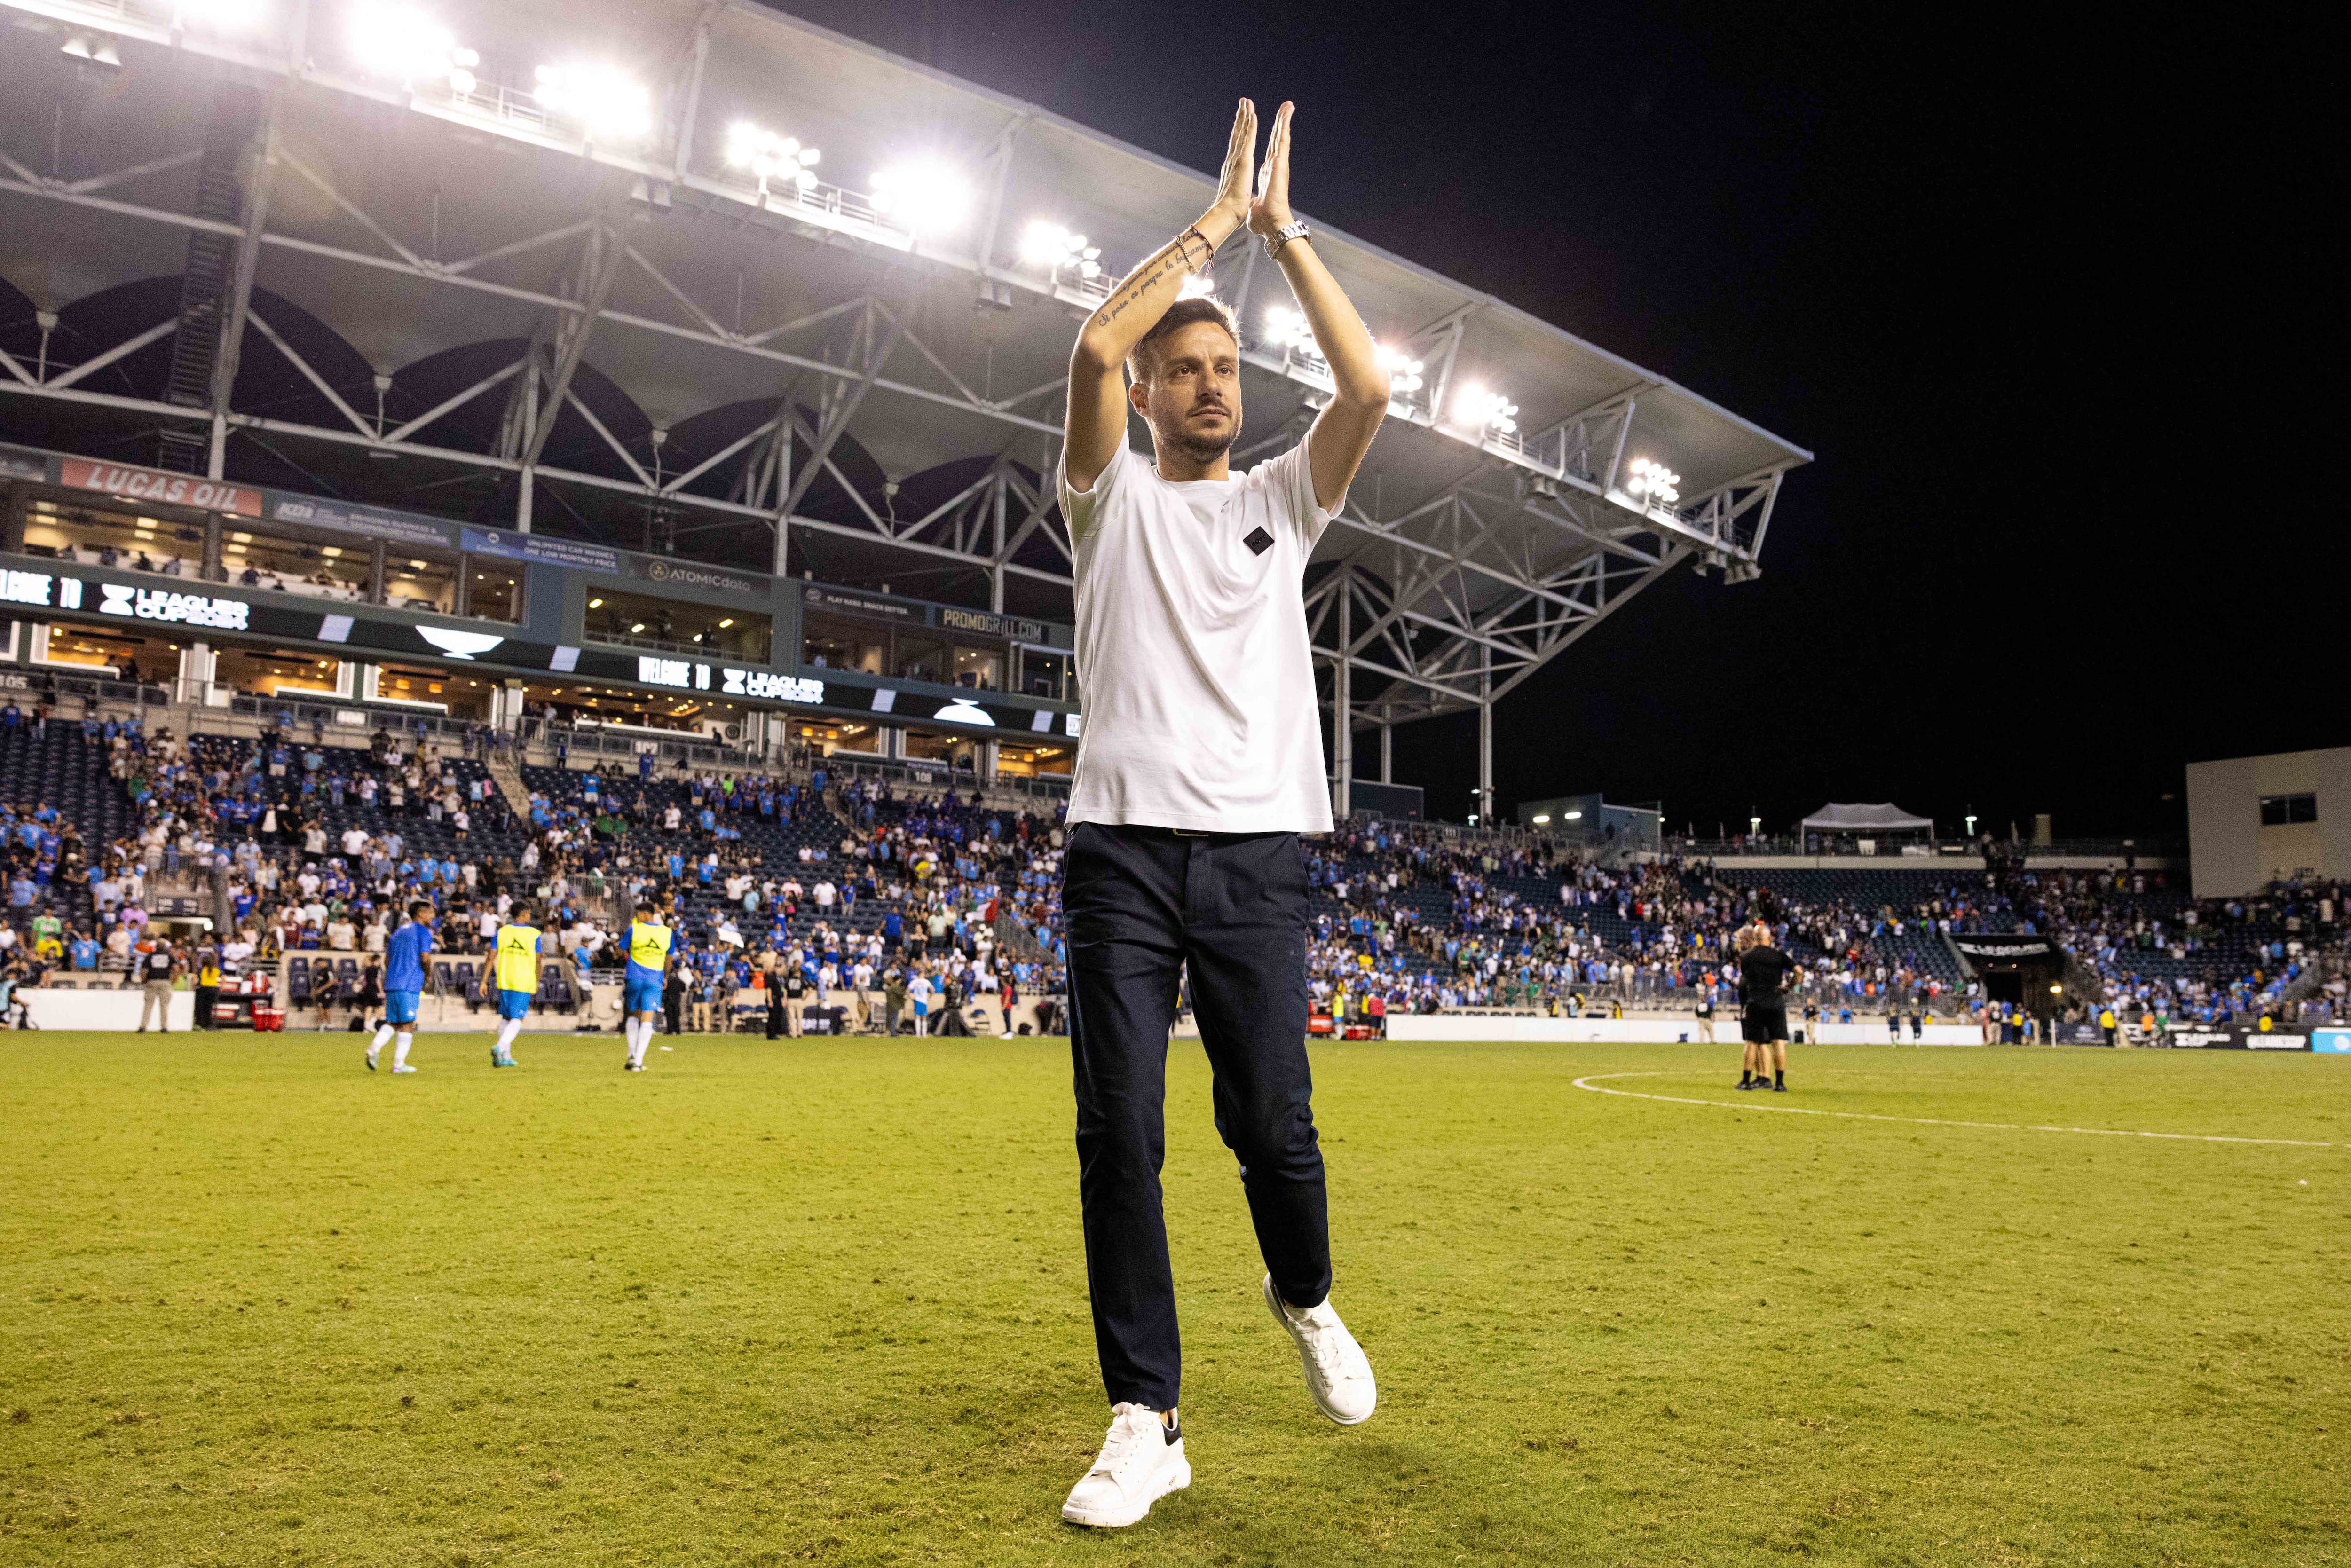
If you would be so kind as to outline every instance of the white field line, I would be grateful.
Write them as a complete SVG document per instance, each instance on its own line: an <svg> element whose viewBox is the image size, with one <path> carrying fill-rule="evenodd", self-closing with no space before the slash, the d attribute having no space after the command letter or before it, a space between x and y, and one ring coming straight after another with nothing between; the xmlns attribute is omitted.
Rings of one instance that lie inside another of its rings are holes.
<svg viewBox="0 0 2351 1568"><path fill-rule="evenodd" d="M2171 1140L2327 1148L2340 1146L2333 1142L2033 1124L2002 1124L1964 1120L1906 1117L1749 1102L1730 1103L1601 1087L1599 1080L1664 1075L1657 1072L1625 1072L1590 1075L1573 1081L1576 1088L1597 1093L1692 1105L1914 1124L1997 1130L2030 1131Z"/></svg>

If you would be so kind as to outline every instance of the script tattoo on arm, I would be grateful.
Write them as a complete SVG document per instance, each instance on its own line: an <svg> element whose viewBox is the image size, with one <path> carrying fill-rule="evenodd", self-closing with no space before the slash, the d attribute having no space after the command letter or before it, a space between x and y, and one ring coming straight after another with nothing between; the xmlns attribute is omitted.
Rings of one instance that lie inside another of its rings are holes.
<svg viewBox="0 0 2351 1568"><path fill-rule="evenodd" d="M1189 230L1141 264L1092 319L1094 327L1107 329L1171 274L1179 277L1200 269L1208 258L1202 255L1197 262L1192 259L1206 240L1196 241Z"/></svg>

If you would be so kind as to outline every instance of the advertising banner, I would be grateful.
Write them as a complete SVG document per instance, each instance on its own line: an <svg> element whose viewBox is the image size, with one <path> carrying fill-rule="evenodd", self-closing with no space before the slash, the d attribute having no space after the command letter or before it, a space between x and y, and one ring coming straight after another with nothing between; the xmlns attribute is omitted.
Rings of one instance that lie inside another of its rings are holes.
<svg viewBox="0 0 2351 1568"><path fill-rule="evenodd" d="M2351 1028L2320 1028L2313 1030L2311 1049L2316 1053L2351 1055Z"/></svg>
<svg viewBox="0 0 2351 1568"><path fill-rule="evenodd" d="M2306 1051L2313 1049L2313 1039L2309 1031L2276 1030L2263 1031L2254 1027L2213 1025L2210 1026L2175 1026L2169 1030L2165 1041L2173 1049L2196 1049Z"/></svg>
<svg viewBox="0 0 2351 1568"><path fill-rule="evenodd" d="M685 587L764 600L772 592L773 580L701 563L632 554L626 562L630 574L659 585Z"/></svg>
<svg viewBox="0 0 2351 1568"><path fill-rule="evenodd" d="M804 590L805 601L810 608L820 612L835 612L862 617L920 624L925 620L921 606L913 602L811 584Z"/></svg>
<svg viewBox="0 0 2351 1568"><path fill-rule="evenodd" d="M622 552L607 546L528 534L496 532L467 528L461 529L461 544L464 550L517 561L537 562L610 575L627 575Z"/></svg>
<svg viewBox="0 0 2351 1568"><path fill-rule="evenodd" d="M58 483L69 487L96 491L133 500L143 500L231 513L257 518L263 515L263 492L188 475L68 456L61 461Z"/></svg>
<svg viewBox="0 0 2351 1568"><path fill-rule="evenodd" d="M513 636L495 623L477 621L446 626L422 623L363 606L299 607L226 585L197 584L193 592L123 581L80 570L58 573L11 570L0 574L0 592L11 601L101 623L111 617L348 647L374 656L404 655L665 688L767 706L820 708L864 717L874 714L974 732L1076 737L1081 717L1075 713L897 688L840 684L748 665L548 643Z"/></svg>
<svg viewBox="0 0 2351 1568"><path fill-rule="evenodd" d="M802 590L807 609L820 613L831 612L904 624L932 625L956 632L1046 646L1065 647L1073 639L1073 630L1059 623L962 607L912 601L810 583Z"/></svg>
<svg viewBox="0 0 2351 1568"><path fill-rule="evenodd" d="M0 479L47 480L49 470L47 455L30 449L0 445Z"/></svg>
<svg viewBox="0 0 2351 1568"><path fill-rule="evenodd" d="M1048 625L1044 622L952 606L940 606L934 611L935 623L946 628L1009 640L1036 643L1045 643L1049 634Z"/></svg>
<svg viewBox="0 0 2351 1568"><path fill-rule="evenodd" d="M1960 954L1974 963L2051 963L2062 965L2066 961L2063 951L2052 939L2032 934L1954 934L1949 939Z"/></svg>
<svg viewBox="0 0 2351 1568"><path fill-rule="evenodd" d="M385 539L388 543L418 545L447 549L456 547L458 525L415 515L349 506L272 491L267 493L263 516L267 519Z"/></svg>

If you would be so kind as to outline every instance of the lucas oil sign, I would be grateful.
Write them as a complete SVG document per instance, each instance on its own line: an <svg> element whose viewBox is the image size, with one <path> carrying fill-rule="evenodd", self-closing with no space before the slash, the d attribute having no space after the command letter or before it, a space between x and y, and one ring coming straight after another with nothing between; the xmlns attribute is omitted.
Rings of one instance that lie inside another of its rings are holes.
<svg viewBox="0 0 2351 1568"><path fill-rule="evenodd" d="M262 498L260 491L193 476L71 457L62 461L59 481L62 485L125 497L219 511L256 517L261 517Z"/></svg>

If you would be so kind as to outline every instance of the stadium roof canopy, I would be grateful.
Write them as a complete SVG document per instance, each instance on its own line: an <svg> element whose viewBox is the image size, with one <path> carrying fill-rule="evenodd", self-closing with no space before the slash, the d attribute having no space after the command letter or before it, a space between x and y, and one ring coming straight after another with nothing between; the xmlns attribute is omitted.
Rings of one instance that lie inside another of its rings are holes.
<svg viewBox="0 0 2351 1568"><path fill-rule="evenodd" d="M1051 497L1067 352L1077 324L1116 276L1200 212L1210 179L1047 112L758 5L718 0L452 0L412 8L328 0L0 0L0 430L59 446L562 533L1069 618L1071 555ZM1340 776L1351 773L1353 728L1475 707L1490 705L1647 583L1686 560L1735 580L1754 575L1782 476L1811 455L1697 394L1528 314L1317 223L1317 248L1403 370L1389 422L1308 579L1316 646L1352 722L1337 727ZM1288 291L1249 243L1219 256L1213 282L1245 323L1245 464L1295 440L1331 390L1323 367L1269 319ZM1034 225L1082 234L1096 255L1040 260ZM810 166L782 138L821 150Z"/></svg>
<svg viewBox="0 0 2351 1568"><path fill-rule="evenodd" d="M1801 825L1803 830L1839 832L1932 831L1932 820L1913 815L1892 804L1829 803L1803 819Z"/></svg>

